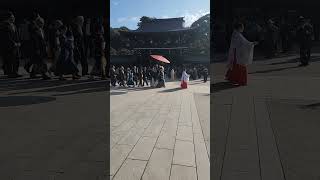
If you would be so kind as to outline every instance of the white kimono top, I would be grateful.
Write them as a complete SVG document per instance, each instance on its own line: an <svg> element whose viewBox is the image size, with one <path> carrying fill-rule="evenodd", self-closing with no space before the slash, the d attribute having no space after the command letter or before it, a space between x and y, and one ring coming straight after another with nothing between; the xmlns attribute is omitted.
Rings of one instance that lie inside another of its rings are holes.
<svg viewBox="0 0 320 180"><path fill-rule="evenodd" d="M187 74L186 71L183 71L182 74L181 81L189 82L189 78L191 76Z"/></svg>
<svg viewBox="0 0 320 180"><path fill-rule="evenodd" d="M234 58L234 53L236 50L236 55L235 55L237 62L236 61L237 64L246 65L251 64L253 59L254 45L254 43L247 40L240 32L236 31L234 31L231 38L231 42L228 55L228 60L230 64L233 62Z"/></svg>

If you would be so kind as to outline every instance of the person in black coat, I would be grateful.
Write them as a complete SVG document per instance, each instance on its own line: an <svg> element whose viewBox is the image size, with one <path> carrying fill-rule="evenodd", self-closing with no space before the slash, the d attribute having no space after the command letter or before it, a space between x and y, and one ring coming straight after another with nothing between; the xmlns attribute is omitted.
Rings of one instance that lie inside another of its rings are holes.
<svg viewBox="0 0 320 180"><path fill-rule="evenodd" d="M143 86L144 82L143 84L144 76L143 68L140 66L138 70L138 76L139 86L143 87L144 85Z"/></svg>
<svg viewBox="0 0 320 180"><path fill-rule="evenodd" d="M157 86L158 88L165 87L166 87L165 84L165 80L164 67L162 66L159 67L158 78L159 78Z"/></svg>
<svg viewBox="0 0 320 180"><path fill-rule="evenodd" d="M119 75L118 82L119 86L123 86L124 88L125 84L125 77L126 79L125 74L124 68L122 65L119 70Z"/></svg>
<svg viewBox="0 0 320 180"><path fill-rule="evenodd" d="M81 63L82 71L82 76L88 75L88 64L86 55L85 50L85 45L83 29L84 21L84 17L82 16L77 16L74 20L74 21L72 25L72 30L74 38L74 43L75 47L74 52L74 58L76 63Z"/></svg>
<svg viewBox="0 0 320 180"><path fill-rule="evenodd" d="M93 68L90 74L90 78L94 80L94 76L100 76L102 80L103 79L106 79L105 60L105 52L106 42L104 38L104 30L102 24L97 24L93 35L94 54L95 63Z"/></svg>
<svg viewBox="0 0 320 180"><path fill-rule="evenodd" d="M112 66L110 71L111 85L115 87L116 85L117 76L116 73L115 66Z"/></svg>
<svg viewBox="0 0 320 180"><path fill-rule="evenodd" d="M14 13L7 11L9 12L2 12L0 15L0 24L0 40L1 48L0 46L1 54L1 55L3 59L3 66L4 74L8 76L10 78L15 78L20 77L22 76L18 74L19 65L20 51L21 42L20 44L19 35L17 29L14 23L15 23L15 18L13 14Z"/></svg>
<svg viewBox="0 0 320 180"><path fill-rule="evenodd" d="M204 83L208 82L207 81L208 75L208 69L206 68L204 68L203 75L204 79Z"/></svg>
<svg viewBox="0 0 320 180"><path fill-rule="evenodd" d="M145 82L147 86L149 86L148 81L150 75L148 70L147 67L144 67L143 72L143 82L142 86L144 86Z"/></svg>
<svg viewBox="0 0 320 180"><path fill-rule="evenodd" d="M60 80L66 80L63 75L72 75L73 80L79 79L80 77L78 74L78 69L75 62L74 61L74 52L73 54L74 46L74 40L73 36L72 31L65 26L61 26L60 29L61 35L60 33L59 40L60 44L61 52L59 55L59 58L56 65L56 73L59 77Z"/></svg>
<svg viewBox="0 0 320 180"><path fill-rule="evenodd" d="M32 69L30 73L30 77L32 78L36 77L37 74L41 74L43 79L46 80L51 78L46 74L48 70L47 65L45 61L45 59L47 56L47 51L46 47L47 47L45 38L44 29L43 31L44 22L43 18L39 17L35 19L33 26L31 29L31 46L32 50L31 54L31 59Z"/></svg>
<svg viewBox="0 0 320 180"><path fill-rule="evenodd" d="M313 29L312 25L306 20L303 18L300 19L300 24L297 31L297 37L300 47L300 60L301 64L299 65L304 66L309 65L309 61L311 56L311 49L312 43Z"/></svg>

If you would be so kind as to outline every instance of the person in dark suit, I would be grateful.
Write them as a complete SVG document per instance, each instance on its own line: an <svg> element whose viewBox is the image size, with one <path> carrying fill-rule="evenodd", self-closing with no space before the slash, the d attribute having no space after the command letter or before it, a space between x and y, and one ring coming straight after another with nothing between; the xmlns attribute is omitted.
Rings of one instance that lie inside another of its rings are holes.
<svg viewBox="0 0 320 180"><path fill-rule="evenodd" d="M309 65L309 63L311 55L312 40L313 34L313 28L310 22L302 17L300 17L300 24L298 27L297 33L297 37L300 47L300 62L301 62L300 66L305 66Z"/></svg>
<svg viewBox="0 0 320 180"><path fill-rule="evenodd" d="M19 65L20 49L21 44L19 39L19 35L17 29L15 25L15 18L12 12L9 11L5 12L1 12L0 17L0 31L1 47L0 47L3 60L3 66L4 74L8 76L10 78L15 78L20 77L22 76L18 74Z"/></svg>
<svg viewBox="0 0 320 180"><path fill-rule="evenodd" d="M84 17L82 16L77 16L74 20L73 24L72 25L72 30L74 37L75 48L74 51L74 58L76 63L81 63L82 71L82 76L88 75L88 64L86 55L85 50L85 45L83 29L84 21Z"/></svg>
<svg viewBox="0 0 320 180"><path fill-rule="evenodd" d="M30 76L31 78L35 78L37 74L41 74L43 79L43 80L47 80L51 78L46 74L48 70L47 65L45 61L46 56L47 58L47 53L45 37L44 30L43 31L44 23L44 19L40 17L39 17L35 19L33 27L31 29L31 49L32 47L31 57L32 71L31 69Z"/></svg>

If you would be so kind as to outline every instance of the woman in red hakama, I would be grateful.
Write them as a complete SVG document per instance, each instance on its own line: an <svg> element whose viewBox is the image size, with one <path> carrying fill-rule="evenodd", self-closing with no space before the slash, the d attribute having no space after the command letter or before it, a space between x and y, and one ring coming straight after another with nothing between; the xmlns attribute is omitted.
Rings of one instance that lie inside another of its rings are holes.
<svg viewBox="0 0 320 180"><path fill-rule="evenodd" d="M189 78L191 76L186 73L186 70L183 70L181 78L181 87L182 89L186 89L188 86Z"/></svg>
<svg viewBox="0 0 320 180"><path fill-rule="evenodd" d="M251 42L246 39L242 34L242 33L244 29L244 25L241 23L236 23L234 31L232 35L228 58L228 70L226 74L226 79L235 85L238 85L243 86L247 85L247 66L252 63L254 46L258 44L257 42Z"/></svg>

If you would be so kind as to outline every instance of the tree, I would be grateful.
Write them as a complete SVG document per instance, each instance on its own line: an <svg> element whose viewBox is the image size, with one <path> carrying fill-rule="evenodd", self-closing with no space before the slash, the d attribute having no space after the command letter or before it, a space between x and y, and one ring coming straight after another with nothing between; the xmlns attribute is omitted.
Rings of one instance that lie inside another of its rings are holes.
<svg viewBox="0 0 320 180"><path fill-rule="evenodd" d="M195 52L198 52L202 54L208 54L210 51L210 14L208 14L200 18L191 25L191 27L196 28L195 33L194 40L193 38L192 48L194 48Z"/></svg>
<svg viewBox="0 0 320 180"><path fill-rule="evenodd" d="M153 18L145 16L143 16L140 18L140 22L138 22L138 26L140 29L141 25L141 24L151 22L157 18L154 18L153 16Z"/></svg>
<svg viewBox="0 0 320 180"><path fill-rule="evenodd" d="M130 31L130 29L124 26L123 26L119 28L119 30L124 31Z"/></svg>

